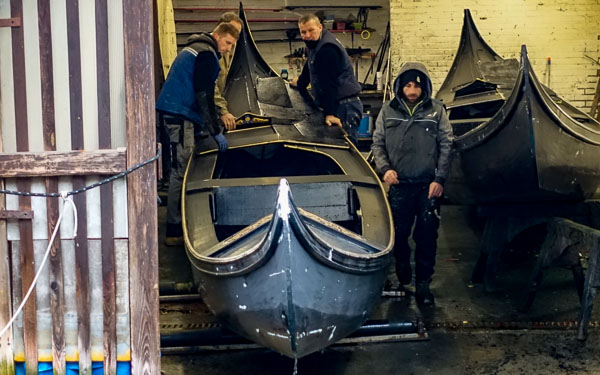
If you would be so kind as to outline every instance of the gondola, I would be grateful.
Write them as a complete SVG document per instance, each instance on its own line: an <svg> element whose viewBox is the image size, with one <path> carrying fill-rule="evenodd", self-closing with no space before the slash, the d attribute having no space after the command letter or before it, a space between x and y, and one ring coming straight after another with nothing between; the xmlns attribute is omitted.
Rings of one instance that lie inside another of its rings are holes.
<svg viewBox="0 0 600 375"><path fill-rule="evenodd" d="M328 346L353 332L364 323L379 299L390 261L393 242L393 228L390 210L383 187L377 175L340 129L324 125L323 114L268 66L256 48L243 10L240 5L240 15L244 23L227 81L226 97L232 113L238 117L239 128L226 134L230 148L226 153L218 153L216 145L209 137L198 145L188 164L183 184L182 209L185 245L200 295L219 321L238 334L292 358L299 358Z"/></svg>
<svg viewBox="0 0 600 375"><path fill-rule="evenodd" d="M446 189L447 196L453 203L468 204L496 204L559 201L575 202L600 197L600 123L564 101L538 80L531 66L525 45L522 47L520 61L500 58L486 43L476 29L469 11L465 9L465 17L459 49L448 75L436 97L444 101L455 133L455 145L458 152Z"/></svg>

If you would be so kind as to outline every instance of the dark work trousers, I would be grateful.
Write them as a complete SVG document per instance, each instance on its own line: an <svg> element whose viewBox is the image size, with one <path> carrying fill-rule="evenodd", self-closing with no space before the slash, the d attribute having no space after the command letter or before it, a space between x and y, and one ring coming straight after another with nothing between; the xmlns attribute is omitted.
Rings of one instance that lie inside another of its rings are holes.
<svg viewBox="0 0 600 375"><path fill-rule="evenodd" d="M414 222L413 239L416 245L415 254L415 283L430 282L434 272L436 252L436 244L440 220L439 215L440 210L439 199L428 199L429 184L398 184L391 186L388 195L394 221L395 233L395 244L394 253L397 273L403 270L410 270L410 262L411 250L408 243L408 239Z"/></svg>
<svg viewBox="0 0 600 375"><path fill-rule="evenodd" d="M350 98L342 99L338 104L336 115L342 122L342 127L348 134L349 139L357 146L357 141L358 129L363 113L363 106L358 96Z"/></svg>
<svg viewBox="0 0 600 375"><path fill-rule="evenodd" d="M181 209L182 183L189 158L192 154L194 147L194 124L189 121L172 117L166 117L167 126L170 138L172 144L176 144L175 162L172 167L167 198L167 237L179 237L183 236Z"/></svg>

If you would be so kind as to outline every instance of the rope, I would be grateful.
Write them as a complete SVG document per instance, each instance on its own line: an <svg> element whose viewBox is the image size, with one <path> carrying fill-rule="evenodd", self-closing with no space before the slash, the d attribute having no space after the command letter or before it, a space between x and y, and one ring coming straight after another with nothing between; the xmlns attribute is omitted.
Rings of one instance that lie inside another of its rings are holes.
<svg viewBox="0 0 600 375"><path fill-rule="evenodd" d="M151 158L136 165L124 171L105 179L93 184L86 186L82 188L71 191L64 193L66 196L70 196L78 194L92 189L108 183L125 176L146 165L156 160L162 155L160 151ZM16 191L12 190L0 189L0 193L22 196L33 197L62 197L62 193L47 193L25 192Z"/></svg>
<svg viewBox="0 0 600 375"><path fill-rule="evenodd" d="M65 203L69 203L73 210L74 222L74 230L73 237L76 237L77 227L77 209L72 199L67 192L61 192L59 195L63 200L64 205L48 244L48 246L37 272L27 292L17 310L8 323L4 326L0 332L0 336L1 338L4 334L14 322L28 300L35 286L48 257L60 225L64 212L69 205Z"/></svg>

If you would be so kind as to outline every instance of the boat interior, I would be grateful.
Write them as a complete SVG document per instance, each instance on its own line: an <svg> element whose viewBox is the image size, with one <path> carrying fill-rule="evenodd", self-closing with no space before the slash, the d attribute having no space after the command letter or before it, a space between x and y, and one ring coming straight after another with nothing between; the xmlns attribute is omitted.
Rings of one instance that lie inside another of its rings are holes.
<svg viewBox="0 0 600 375"><path fill-rule="evenodd" d="M210 211L218 242L222 241L265 216L272 214L275 208L275 197L280 178L284 177L288 179L295 204L309 212L360 235L362 231L360 208L360 201L351 181L337 162L325 153L314 152L292 146L286 143L270 143L232 149L226 153L218 155L210 185ZM194 192L188 189L188 196Z"/></svg>

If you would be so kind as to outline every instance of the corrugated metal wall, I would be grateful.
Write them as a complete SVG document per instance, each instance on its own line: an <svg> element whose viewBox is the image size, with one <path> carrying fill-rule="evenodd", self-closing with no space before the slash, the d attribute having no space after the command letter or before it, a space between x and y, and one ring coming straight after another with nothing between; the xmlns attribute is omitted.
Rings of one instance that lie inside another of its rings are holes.
<svg viewBox="0 0 600 375"><path fill-rule="evenodd" d="M122 0L0 0L0 19L21 19L19 27L0 27L0 116L2 148L3 153L114 149L126 146L125 77L123 6ZM130 361L130 337L127 187L124 178L75 196L78 226L77 237L73 238L74 216L67 210L60 229L60 236L38 282L35 293L13 328L13 354L16 361L27 361L27 369L33 370L33 357L40 361L53 361L64 369L64 361L79 361L84 374L92 361L103 361L108 355L109 366L114 368L114 356L121 361ZM6 195L6 210L31 210L34 214L33 220L7 220L8 253L12 267L12 290L13 312L19 304L48 246L49 233L63 207L58 198L26 197ZM93 183L105 177L86 173L86 165L81 165L79 175L32 178L5 178L5 187L11 190L41 192L71 191Z"/></svg>

